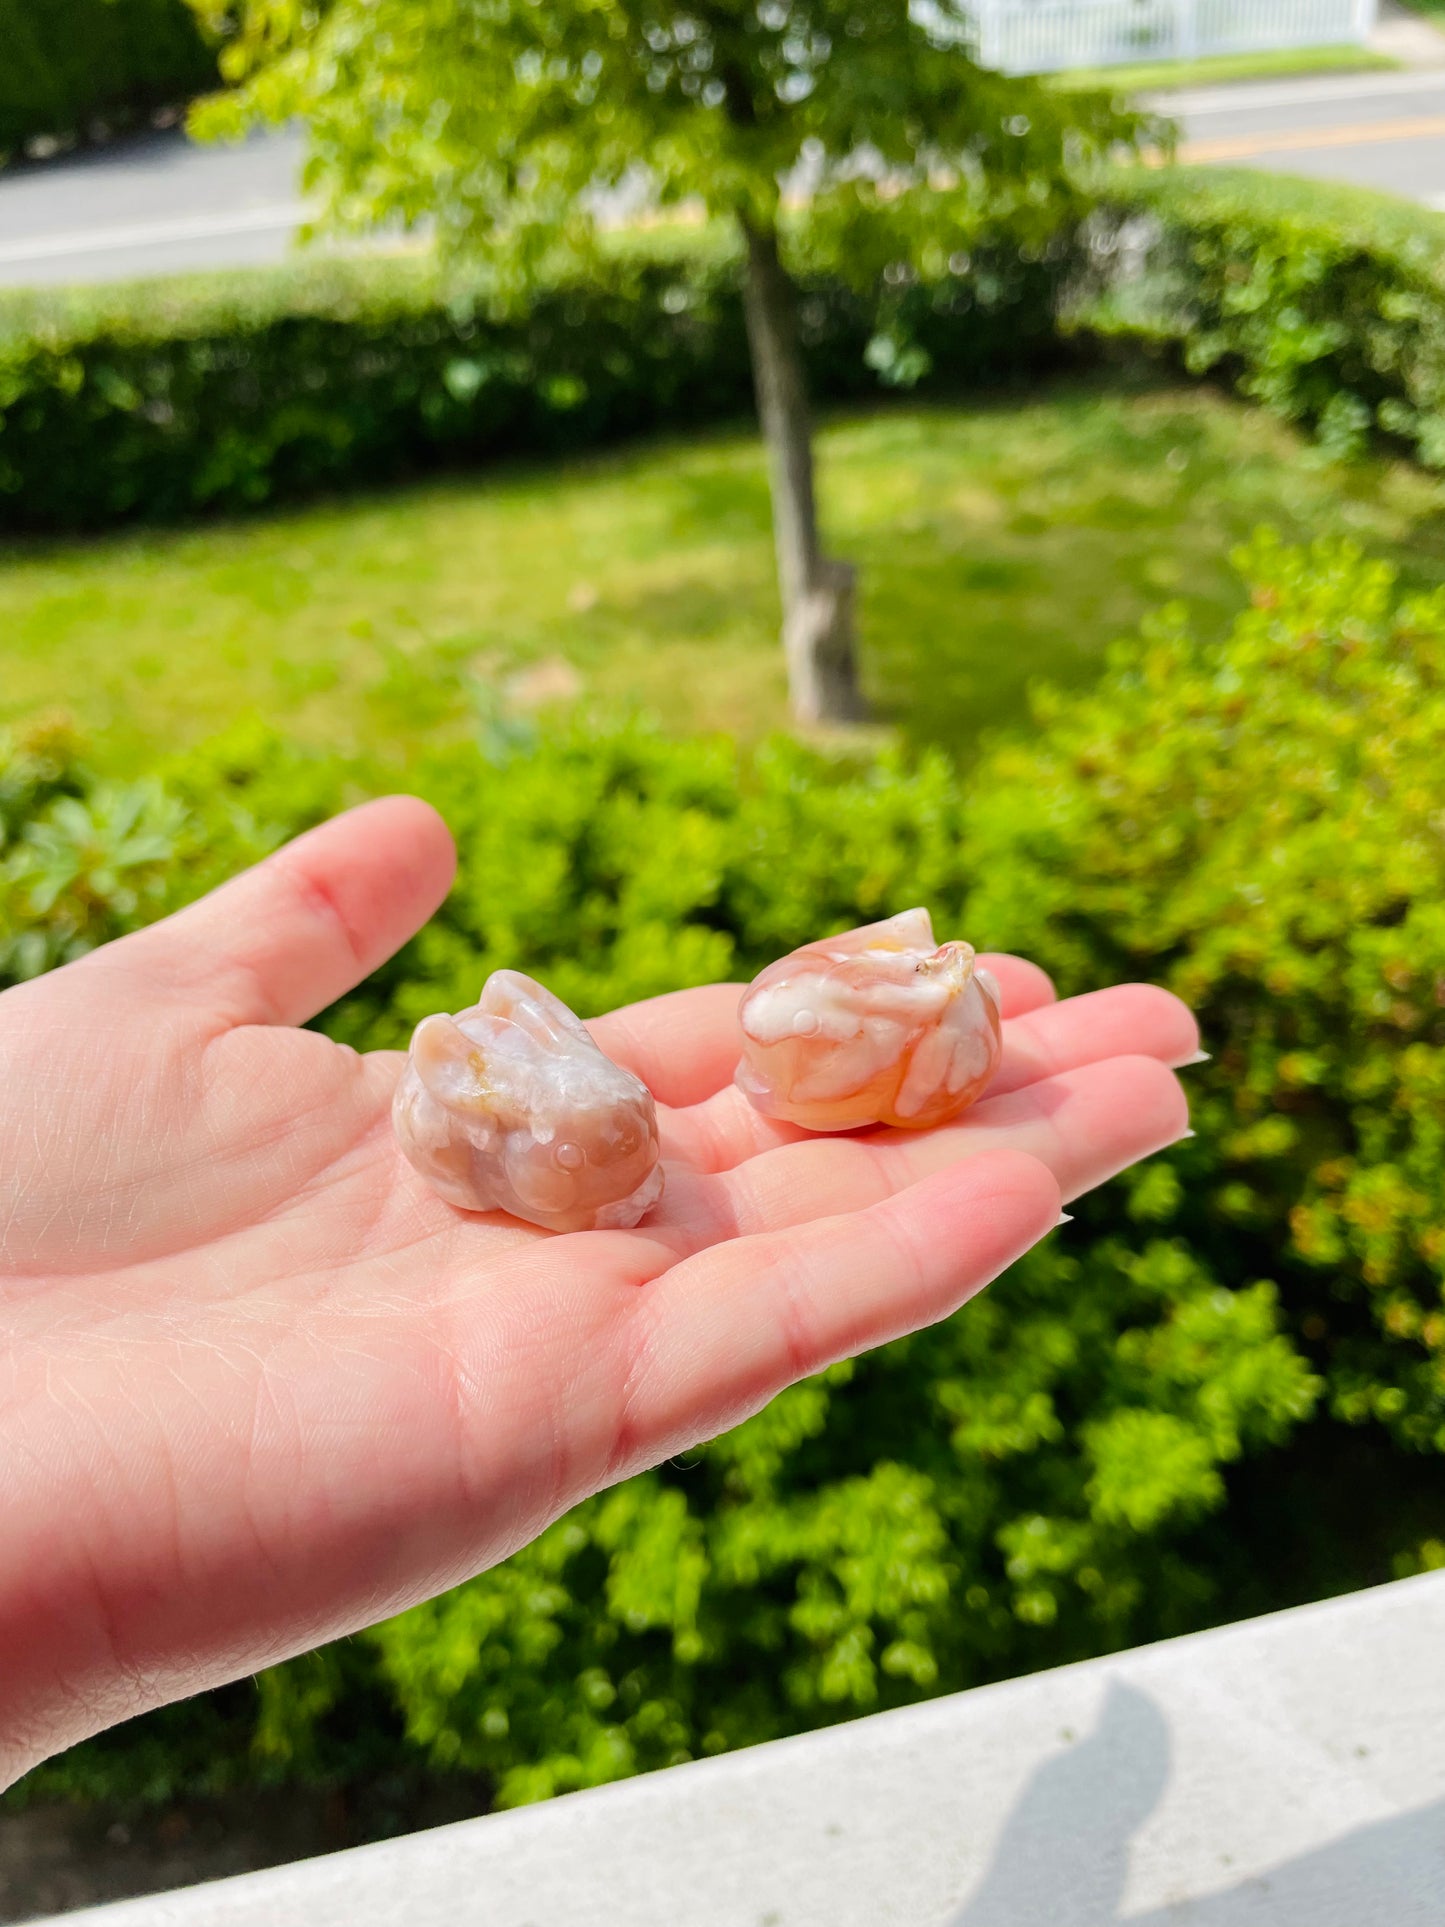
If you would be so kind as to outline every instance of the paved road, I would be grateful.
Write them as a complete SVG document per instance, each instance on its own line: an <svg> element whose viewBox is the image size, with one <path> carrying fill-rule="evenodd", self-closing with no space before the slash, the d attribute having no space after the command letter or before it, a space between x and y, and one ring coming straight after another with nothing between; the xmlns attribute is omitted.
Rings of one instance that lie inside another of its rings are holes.
<svg viewBox="0 0 1445 1927"><path fill-rule="evenodd" d="M1156 101L1183 124L1182 158L1209 163L1242 165L1363 185L1445 209L1445 70L1326 76L1275 83L1254 83L1158 96Z"/></svg>
<svg viewBox="0 0 1445 1927"><path fill-rule="evenodd" d="M257 135L239 147L198 148L173 132L146 136L105 150L0 174L0 285L89 281L283 259L304 211L296 180L302 142L292 133ZM1445 69L1245 84L1158 97L1183 122L1185 158L1255 166L1378 187L1445 209L1445 73Z"/></svg>
<svg viewBox="0 0 1445 1927"><path fill-rule="evenodd" d="M199 268L272 262L284 258L304 209L296 180L303 146L299 134L256 135L237 147L199 147L176 131L144 135L100 150L0 173L0 285L94 281Z"/></svg>

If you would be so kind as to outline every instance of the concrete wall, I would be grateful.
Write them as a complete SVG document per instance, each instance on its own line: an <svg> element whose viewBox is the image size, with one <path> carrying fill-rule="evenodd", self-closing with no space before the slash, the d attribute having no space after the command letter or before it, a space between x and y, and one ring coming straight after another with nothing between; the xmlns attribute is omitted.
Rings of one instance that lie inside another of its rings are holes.
<svg viewBox="0 0 1445 1927"><path fill-rule="evenodd" d="M1441 1927L1445 1922L1445 1572L1111 1658L992 1687L538 1806L175 1894L67 1916L71 1927L687 1927L1212 1927Z"/></svg>

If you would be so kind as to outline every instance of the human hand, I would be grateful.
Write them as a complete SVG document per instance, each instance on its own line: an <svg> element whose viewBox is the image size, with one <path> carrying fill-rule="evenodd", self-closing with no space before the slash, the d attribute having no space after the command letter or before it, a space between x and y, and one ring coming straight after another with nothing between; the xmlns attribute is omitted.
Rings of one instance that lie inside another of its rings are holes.
<svg viewBox="0 0 1445 1927"><path fill-rule="evenodd" d="M0 1783L102 1726L264 1666L391 1613L501 1559L586 1495L735 1424L796 1378L948 1314L1055 1225L1060 1203L1182 1134L1186 1106L1169 1070L1198 1047L1192 1018L1164 991L1132 986L1056 1004L1042 972L1013 958L987 957L1004 990L1005 1057L991 1094L953 1127L822 1139L761 1117L734 1091L737 986L712 986L629 1007L591 1026L604 1050L645 1078L659 1100L669 1186L658 1213L635 1231L550 1235L499 1216L461 1215L435 1197L395 1150L388 1119L399 1054L358 1055L298 1026L373 970L438 906L453 873L448 832L424 804L397 797L341 816L178 915L0 997L0 1463L4 1469L0 1612Z"/></svg>

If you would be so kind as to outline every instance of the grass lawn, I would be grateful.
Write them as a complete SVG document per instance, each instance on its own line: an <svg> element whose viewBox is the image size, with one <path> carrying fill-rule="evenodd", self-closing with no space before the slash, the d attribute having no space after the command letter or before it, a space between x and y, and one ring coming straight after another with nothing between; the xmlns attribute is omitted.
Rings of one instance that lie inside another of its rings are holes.
<svg viewBox="0 0 1445 1927"><path fill-rule="evenodd" d="M499 471L233 523L0 550L0 721L60 705L96 732L105 763L126 770L257 710L306 741L406 755L467 726L473 679L521 708L562 700L651 709L673 728L722 727L749 736L786 722L764 475L757 443L742 434L645 447L556 469ZM967 407L907 408L830 421L820 437L823 507L831 546L860 562L866 679L882 714L915 737L965 745L979 728L1021 719L1030 678L1089 681L1107 645L1159 602L1178 595L1215 626L1238 602L1227 554L1261 520L1295 537L1341 531L1398 560L1414 583L1445 584L1445 485L1400 462L1328 467L1287 428L1204 387L1132 387L1076 381Z"/></svg>
<svg viewBox="0 0 1445 1927"><path fill-rule="evenodd" d="M1356 43L1309 48L1213 56L1192 60L1159 61L1107 68L1069 70L1049 78L1051 84L1067 90L1100 87L1126 92L1227 84L1242 81L1343 71L1395 70L1400 63ZM1445 12L1445 0L1414 0L1418 10Z"/></svg>

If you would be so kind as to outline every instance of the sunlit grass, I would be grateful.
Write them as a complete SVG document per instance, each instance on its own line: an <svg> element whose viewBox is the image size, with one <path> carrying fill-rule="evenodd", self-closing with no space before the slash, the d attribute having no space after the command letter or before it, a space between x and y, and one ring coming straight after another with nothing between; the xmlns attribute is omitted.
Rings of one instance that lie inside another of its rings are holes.
<svg viewBox="0 0 1445 1927"><path fill-rule="evenodd" d="M1173 60L1163 60L1115 67L1071 70L1053 77L1053 84L1067 90L1101 87L1123 92L1230 84L1243 81L1335 72L1390 71L1401 63L1354 43ZM1416 7L1426 11L1445 10L1445 0L1413 0Z"/></svg>
<svg viewBox="0 0 1445 1927"><path fill-rule="evenodd" d="M655 711L669 726L760 733L787 721L764 475L757 443L741 434L645 447L560 468L499 471L228 524L0 551L0 721L59 705L95 732L106 763L130 768L256 711L305 740L405 757L465 726L472 681L518 706L570 701ZM819 439L829 545L860 563L865 678L881 715L914 736L965 746L979 729L1022 717L1030 678L1086 683L1108 644L1159 602L1177 595L1215 624L1238 602L1227 553L1260 521L1296 537L1341 531L1398 560L1414 583L1445 583L1445 487L1403 463L1331 468L1279 423L1202 387L1124 388L1077 382L969 407L903 409L830 422Z"/></svg>

